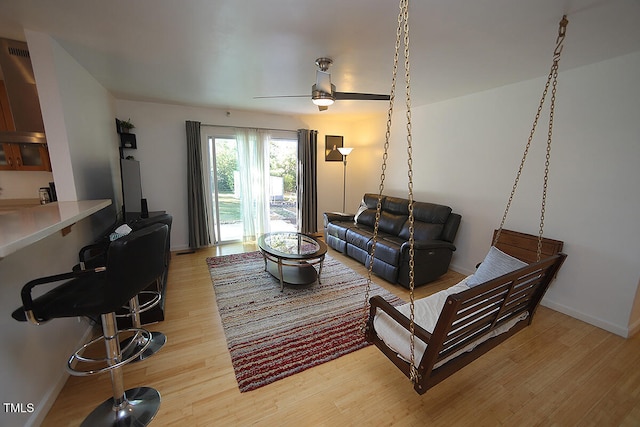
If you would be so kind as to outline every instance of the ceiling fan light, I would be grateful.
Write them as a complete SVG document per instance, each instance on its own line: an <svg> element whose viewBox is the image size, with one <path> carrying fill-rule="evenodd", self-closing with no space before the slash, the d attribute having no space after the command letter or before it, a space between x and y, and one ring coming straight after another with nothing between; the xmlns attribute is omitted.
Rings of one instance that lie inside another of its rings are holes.
<svg viewBox="0 0 640 427"><path fill-rule="evenodd" d="M312 101L315 105L320 106L329 106L333 104L335 100L333 94L322 91L317 89L315 84L312 88Z"/></svg>
<svg viewBox="0 0 640 427"><path fill-rule="evenodd" d="M334 100L332 98L328 97L324 98L315 98L312 100L315 105L322 106L329 106L333 104L334 102Z"/></svg>

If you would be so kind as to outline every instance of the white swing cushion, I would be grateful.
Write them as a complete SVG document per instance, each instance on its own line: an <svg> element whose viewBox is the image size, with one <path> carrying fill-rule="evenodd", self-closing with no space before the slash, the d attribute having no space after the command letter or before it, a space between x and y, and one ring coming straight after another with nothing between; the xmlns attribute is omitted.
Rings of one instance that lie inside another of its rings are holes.
<svg viewBox="0 0 640 427"><path fill-rule="evenodd" d="M516 258L501 251L494 246L491 246L490 250L483 261L478 268L474 275L468 278L467 283L469 287L473 287L521 268L527 266L528 264Z"/></svg>
<svg viewBox="0 0 640 427"><path fill-rule="evenodd" d="M432 334L448 295L455 294L469 289L467 281L474 276L471 275L451 287L414 302L414 322ZM374 325L376 333L381 340L401 358L408 362L410 358L410 332L401 326L383 311L377 310L374 320ZM528 312L525 312L482 337L470 343L462 349L436 364L434 369L465 352L472 351L476 346L489 339L506 332L518 322L528 317ZM417 366L427 348L426 343L416 337L414 345L414 361ZM409 319L410 316L410 302L395 308Z"/></svg>

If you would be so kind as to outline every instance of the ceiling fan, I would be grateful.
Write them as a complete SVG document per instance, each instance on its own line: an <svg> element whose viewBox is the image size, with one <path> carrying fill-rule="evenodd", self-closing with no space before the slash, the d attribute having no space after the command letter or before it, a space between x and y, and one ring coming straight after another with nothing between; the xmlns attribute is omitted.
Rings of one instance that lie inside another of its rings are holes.
<svg viewBox="0 0 640 427"><path fill-rule="evenodd" d="M313 103L318 106L320 111L324 111L337 100L379 100L388 101L391 97L388 95L350 92L337 92L334 84L331 83L331 76L328 71L329 67L333 62L330 58L323 57L317 59L315 62L318 67L316 74L316 82L312 87L311 98ZM285 95L283 96L277 96L255 97L256 98L303 97L307 97L309 95Z"/></svg>

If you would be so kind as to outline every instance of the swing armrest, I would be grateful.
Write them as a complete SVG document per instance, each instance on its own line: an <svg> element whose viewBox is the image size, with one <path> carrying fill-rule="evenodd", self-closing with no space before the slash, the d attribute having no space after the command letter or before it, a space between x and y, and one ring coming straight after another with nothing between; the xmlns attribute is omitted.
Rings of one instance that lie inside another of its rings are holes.
<svg viewBox="0 0 640 427"><path fill-rule="evenodd" d="M410 319L400 312L383 298L380 296L376 295L370 298L370 316L369 321L371 332L373 332L373 322L378 308L389 316L401 326L409 332L411 323ZM414 324L415 336L427 344L428 344L431 338L432 334L418 324Z"/></svg>

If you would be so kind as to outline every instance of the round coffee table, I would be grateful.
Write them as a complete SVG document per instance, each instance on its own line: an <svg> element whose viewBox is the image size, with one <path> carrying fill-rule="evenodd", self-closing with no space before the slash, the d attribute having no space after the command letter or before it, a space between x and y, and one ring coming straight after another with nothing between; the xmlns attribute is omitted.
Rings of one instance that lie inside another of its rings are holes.
<svg viewBox="0 0 640 427"><path fill-rule="evenodd" d="M308 285L316 282L320 283L320 277L324 258L328 248L325 243L305 234L293 232L275 232L265 234L259 237L258 246L264 258L266 270L280 281L281 291L283 291L285 283L292 285ZM313 266L319 265L318 272Z"/></svg>

